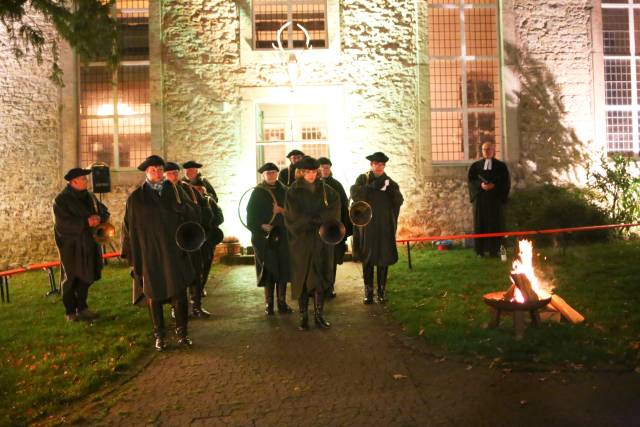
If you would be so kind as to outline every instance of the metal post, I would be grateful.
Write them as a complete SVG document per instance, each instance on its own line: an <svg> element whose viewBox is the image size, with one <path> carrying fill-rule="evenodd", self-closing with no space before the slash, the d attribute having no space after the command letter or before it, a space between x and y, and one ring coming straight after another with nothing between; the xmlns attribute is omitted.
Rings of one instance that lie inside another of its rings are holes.
<svg viewBox="0 0 640 427"><path fill-rule="evenodd" d="M408 261L409 269L412 269L411 252L411 246L409 241L407 241L407 249Z"/></svg>
<svg viewBox="0 0 640 427"><path fill-rule="evenodd" d="M5 292L6 294L6 303L10 303L9 288L8 276L4 276L0 282L0 289L1 297L3 304L5 301Z"/></svg>
<svg viewBox="0 0 640 427"><path fill-rule="evenodd" d="M52 267L47 267L46 270L48 274L50 286L50 290L46 295L46 296L50 296L56 294L60 294L60 292L57 288L55 278Z"/></svg>

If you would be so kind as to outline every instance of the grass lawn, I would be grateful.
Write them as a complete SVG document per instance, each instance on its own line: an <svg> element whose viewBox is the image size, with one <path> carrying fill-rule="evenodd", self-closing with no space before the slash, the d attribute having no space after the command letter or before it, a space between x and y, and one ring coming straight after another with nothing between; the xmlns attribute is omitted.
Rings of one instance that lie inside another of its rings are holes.
<svg viewBox="0 0 640 427"><path fill-rule="evenodd" d="M49 287L46 272L35 272L17 275L10 279L11 304L0 304L0 425L22 425L44 414L53 412L66 402L85 396L103 386L105 382L116 379L144 355L151 351L150 323L147 311L131 305L131 281L127 268L112 263L103 272L103 278L91 286L89 293L89 306L103 316L92 324L81 322L68 323L64 317L64 308L59 296L45 297Z"/></svg>
<svg viewBox="0 0 640 427"><path fill-rule="evenodd" d="M486 329L490 316L482 297L487 292L508 290L512 255L506 264L497 259L477 258L471 249L454 249L446 251L437 251L430 247L412 250L413 270L408 269L405 246L399 263L390 270L388 309L395 318L400 321L408 334L421 336L438 354L447 355L456 354L465 359L487 359L489 363L501 365L525 365L533 362L539 365L633 369L640 366L640 256L640 240L627 242L621 241L568 247L565 254L553 248L541 249L534 262L556 286L555 292L587 319L584 323L577 325L566 323L544 322L540 328L527 327L523 341L516 341L513 336L511 318L503 316L499 329ZM534 246L534 256L538 251Z"/></svg>

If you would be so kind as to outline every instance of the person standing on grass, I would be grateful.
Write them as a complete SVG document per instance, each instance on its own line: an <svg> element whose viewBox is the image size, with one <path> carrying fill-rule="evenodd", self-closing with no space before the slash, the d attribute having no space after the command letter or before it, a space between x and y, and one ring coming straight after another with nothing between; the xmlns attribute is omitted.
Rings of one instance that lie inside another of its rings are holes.
<svg viewBox="0 0 640 427"><path fill-rule="evenodd" d="M184 347L192 346L192 342L187 333L188 307L186 288L195 280L195 273L187 253L181 250L176 241L176 231L181 224L192 219L194 215L192 204L183 201L183 191L167 180L163 179L165 161L157 155L151 155L139 165L138 169L145 172L146 178L145 182L133 191L127 199L122 231L122 256L127 259L133 270L134 277L141 278L142 292L148 300L149 309L155 340L155 350L162 351L166 348L163 304L170 301L175 311L177 344ZM139 282L134 280L134 287ZM134 293L140 291L134 288Z"/></svg>
<svg viewBox="0 0 640 427"><path fill-rule="evenodd" d="M505 208L510 190L510 175L506 164L495 158L495 145L490 142L484 142L482 146L482 158L471 165L468 172L468 184L470 200L473 205L474 233L490 233L505 231ZM499 249L502 238L498 237L492 238L477 238L474 242L474 248L477 255L483 257L488 251L489 256L499 257Z"/></svg>
<svg viewBox="0 0 640 427"><path fill-rule="evenodd" d="M353 244L354 258L362 262L365 295L363 303L368 304L373 304L373 286L374 266L377 271L377 294L378 302L383 303L386 299L386 287L389 265L395 264L398 259L396 240L397 224L400 208L404 200L397 183L390 178L385 172L385 166L389 159L383 152L377 152L365 158L370 161L370 170L357 178L355 183L350 190L353 202L363 201L369 204L372 210L372 219L365 227L354 227Z"/></svg>
<svg viewBox="0 0 640 427"><path fill-rule="evenodd" d="M110 215L106 206L96 199L95 195L87 190L88 184L87 175L91 173L90 169L74 168L67 172L64 178L69 184L57 195L53 202L54 226L55 242L59 252L61 269L61 281L62 299L65 309L65 316L68 321L84 320L89 321L96 319L99 315L88 309L87 303L89 286L101 278L101 271L103 267L102 250L100 245L94 239L92 233L95 227L107 221Z"/></svg>

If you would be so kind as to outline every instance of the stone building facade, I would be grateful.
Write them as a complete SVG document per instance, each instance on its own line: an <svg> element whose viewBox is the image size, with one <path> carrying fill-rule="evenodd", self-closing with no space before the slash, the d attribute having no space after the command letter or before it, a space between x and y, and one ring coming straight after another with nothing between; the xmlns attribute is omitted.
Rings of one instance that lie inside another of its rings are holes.
<svg viewBox="0 0 640 427"><path fill-rule="evenodd" d="M169 0L149 2L149 61L150 151L179 162L194 159L204 163L203 173L215 184L227 220L223 227L226 234L239 236L246 244L248 235L238 220L238 204L244 191L256 183L255 170L264 153L258 147L266 118L283 114L322 117L325 144L320 148L332 157L336 177L347 186L368 167L365 155L382 150L391 158L386 171L398 181L406 199L400 217L399 235L433 235L464 232L473 228L466 186L466 171L471 160L441 161L434 158L433 63L434 33L429 26L430 13L444 4L460 4L460 0L326 0L326 47L296 50L295 73L289 70L291 52L253 48L253 0ZM542 182L583 182L591 160L605 152L601 2L584 0L464 0L464 5L496 6L499 66L499 152L511 169L515 188ZM5 46L6 37L0 31L0 165L5 172L5 190L0 196L1 255L0 269L22 263L55 259L50 201L64 185L64 171L79 164L79 66L68 48L63 54L66 87L58 88L46 79L47 70L28 58L17 63ZM144 178L131 167L111 169L113 191L103 196L117 228L121 223L126 195Z"/></svg>

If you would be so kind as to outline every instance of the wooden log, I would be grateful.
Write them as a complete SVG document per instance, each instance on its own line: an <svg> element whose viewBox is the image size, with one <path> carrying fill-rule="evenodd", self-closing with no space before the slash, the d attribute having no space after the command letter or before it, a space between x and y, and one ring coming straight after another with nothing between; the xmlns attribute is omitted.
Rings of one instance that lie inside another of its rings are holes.
<svg viewBox="0 0 640 427"><path fill-rule="evenodd" d="M516 285L523 295L526 301L538 301L539 299L537 294L532 288L531 284L528 278L523 274L510 274L514 284Z"/></svg>
<svg viewBox="0 0 640 427"><path fill-rule="evenodd" d="M503 294L502 300L507 301L511 301L514 297L514 295L516 287L514 284L511 284L511 285L507 291Z"/></svg>
<svg viewBox="0 0 640 427"><path fill-rule="evenodd" d="M557 309L562 315L566 319L573 324L577 324L582 322L586 319L580 313L575 310L560 297L556 295L552 295L550 305Z"/></svg>

